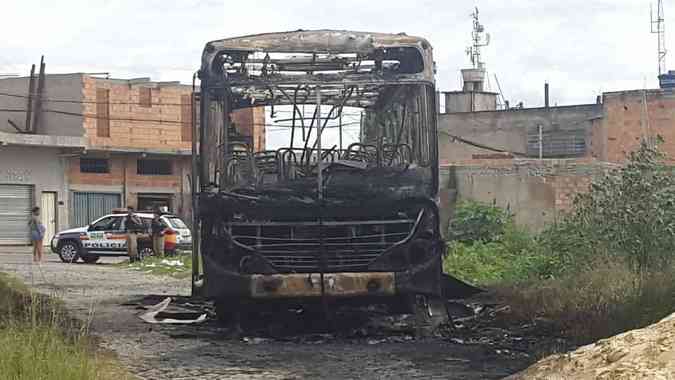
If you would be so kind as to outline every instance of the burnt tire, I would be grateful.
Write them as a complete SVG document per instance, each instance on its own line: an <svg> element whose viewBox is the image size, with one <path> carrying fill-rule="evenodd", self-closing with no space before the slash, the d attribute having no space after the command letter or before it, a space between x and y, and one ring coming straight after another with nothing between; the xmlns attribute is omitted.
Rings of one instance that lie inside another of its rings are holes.
<svg viewBox="0 0 675 380"><path fill-rule="evenodd" d="M85 255L87 256L82 256L83 263L84 262L88 264L92 264L96 263L99 259L100 257L96 255Z"/></svg>
<svg viewBox="0 0 675 380"><path fill-rule="evenodd" d="M63 263L75 263L80 258L81 250L78 244L72 241L67 241L60 244L58 248L58 254Z"/></svg>

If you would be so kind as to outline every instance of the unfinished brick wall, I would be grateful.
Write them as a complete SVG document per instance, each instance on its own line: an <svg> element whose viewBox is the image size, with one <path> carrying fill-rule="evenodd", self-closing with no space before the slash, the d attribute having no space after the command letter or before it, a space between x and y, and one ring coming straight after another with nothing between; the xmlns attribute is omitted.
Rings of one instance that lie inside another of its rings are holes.
<svg viewBox="0 0 675 380"><path fill-rule="evenodd" d="M605 118L602 127L607 139L606 146L606 151L602 159L612 162L624 162L628 154L638 148L643 137L649 135L661 135L665 141L659 146L662 151L667 154L671 161L675 161L675 115L673 111L675 107L675 96L671 90L641 90L605 93L603 103L605 110ZM646 108L643 104L643 98L646 98Z"/></svg>
<svg viewBox="0 0 675 380"><path fill-rule="evenodd" d="M122 148L127 149L164 150L191 149L191 112L186 102L191 94L191 86L176 84L164 84L156 82L137 82L122 80L97 78L85 75L83 79L83 95L85 102L83 106L85 135L92 148L103 149ZM241 109L231 113L231 117L240 133L247 136L252 136L255 150L263 150L265 145L265 115L263 107ZM108 104L102 104L107 98Z"/></svg>
<svg viewBox="0 0 675 380"><path fill-rule="evenodd" d="M553 188L555 200L554 208L558 211L570 211L573 206L573 202L577 194L587 192L593 179L590 175L564 175L546 177L546 180Z"/></svg>
<svg viewBox="0 0 675 380"><path fill-rule="evenodd" d="M80 168L80 157L69 158L68 171L69 184L75 188L84 186L90 191L97 191L108 192L115 189L123 194L124 204L133 206L137 206L137 198L139 193L169 193L173 195L175 212L182 214L189 214L191 207L189 201L190 191L189 182L186 177L190 174L191 158L186 156L180 156L160 157L171 160L172 170L172 175L138 175L137 170L137 160L142 156L135 154L117 154L109 156L109 173L81 173Z"/></svg>
<svg viewBox="0 0 675 380"><path fill-rule="evenodd" d="M123 162L121 159L113 158L109 159L109 173L82 173L80 170L80 157L74 157L69 159L68 168L68 178L71 185L105 186L118 186L122 184L123 170Z"/></svg>
<svg viewBox="0 0 675 380"><path fill-rule="evenodd" d="M239 133L245 136L249 136L252 138L254 151L260 151L265 150L265 116L264 107L256 107L252 108L246 108L237 110L231 113L231 121Z"/></svg>
<svg viewBox="0 0 675 380"><path fill-rule="evenodd" d="M191 87L184 85L164 85L153 82L143 82L135 83L123 80L110 80L84 76L83 84L84 110L84 122L85 134L91 146L97 148L114 148L171 149L190 149L192 143L183 139L181 133L183 112L181 106L182 95L191 95ZM109 134L97 133L97 115L100 117L104 107L100 104L101 90L108 90ZM150 99L148 108L148 94Z"/></svg>

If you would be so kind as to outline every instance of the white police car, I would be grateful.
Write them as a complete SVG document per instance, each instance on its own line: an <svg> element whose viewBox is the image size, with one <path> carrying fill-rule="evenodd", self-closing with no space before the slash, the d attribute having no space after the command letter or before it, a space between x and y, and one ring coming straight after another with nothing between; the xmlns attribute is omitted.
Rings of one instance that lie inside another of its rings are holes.
<svg viewBox="0 0 675 380"><path fill-rule="evenodd" d="M125 225L126 213L104 215L87 226L64 230L54 235L50 245L53 252L57 254L63 262L75 262L80 258L86 263L94 263L102 256L127 256L126 231ZM178 249L191 249L192 239L190 230L180 218L171 214L163 214L160 218L165 227L165 252L172 255ZM153 254L152 243L149 233L150 229L150 224L154 216L152 213L138 212L134 214L139 217L146 228L146 232L138 235L138 253L140 258Z"/></svg>

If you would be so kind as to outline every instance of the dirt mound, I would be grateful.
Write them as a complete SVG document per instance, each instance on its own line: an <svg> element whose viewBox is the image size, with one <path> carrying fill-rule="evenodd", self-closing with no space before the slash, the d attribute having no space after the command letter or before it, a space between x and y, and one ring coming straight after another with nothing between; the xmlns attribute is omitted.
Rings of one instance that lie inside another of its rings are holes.
<svg viewBox="0 0 675 380"><path fill-rule="evenodd" d="M635 379L666 380L675 379L675 313L659 322L644 328L630 331L580 348L570 353L554 355L545 358L523 371L507 378L507 380L522 380L595 379L604 380Z"/></svg>

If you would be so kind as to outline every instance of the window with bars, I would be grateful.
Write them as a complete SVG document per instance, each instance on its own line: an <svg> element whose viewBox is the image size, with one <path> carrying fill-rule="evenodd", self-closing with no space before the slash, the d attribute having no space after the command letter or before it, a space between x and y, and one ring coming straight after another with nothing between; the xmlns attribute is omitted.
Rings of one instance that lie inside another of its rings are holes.
<svg viewBox="0 0 675 380"><path fill-rule="evenodd" d="M181 95L181 141L192 141L192 95Z"/></svg>
<svg viewBox="0 0 675 380"><path fill-rule="evenodd" d="M80 173L109 173L110 169L109 160L101 158L80 158Z"/></svg>
<svg viewBox="0 0 675 380"><path fill-rule="evenodd" d="M109 93L109 89L101 88L97 88L96 93L96 133L97 137L110 137L110 112Z"/></svg>
<svg viewBox="0 0 675 380"><path fill-rule="evenodd" d="M587 147L584 129L562 130L564 129L550 129L544 128L540 136L539 127L533 127L528 129L527 138L527 155L530 157L539 157L540 146L542 157L573 157L582 156L586 153Z"/></svg>
<svg viewBox="0 0 675 380"><path fill-rule="evenodd" d="M172 175L172 165L170 160L166 159L139 159L137 162L137 175Z"/></svg>
<svg viewBox="0 0 675 380"><path fill-rule="evenodd" d="M139 105L142 107L146 107L148 108L152 106L152 95L151 88L149 87L140 87L139 90Z"/></svg>

